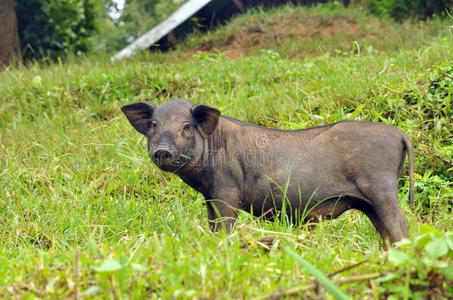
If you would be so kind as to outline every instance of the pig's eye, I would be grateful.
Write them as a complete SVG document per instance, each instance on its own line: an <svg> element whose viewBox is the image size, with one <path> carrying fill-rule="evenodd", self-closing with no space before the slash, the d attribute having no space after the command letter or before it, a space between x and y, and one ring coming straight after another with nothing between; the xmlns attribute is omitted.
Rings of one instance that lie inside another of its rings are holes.
<svg viewBox="0 0 453 300"><path fill-rule="evenodd" d="M183 127L183 131L186 131L190 129L191 128L191 124L189 123L185 123Z"/></svg>

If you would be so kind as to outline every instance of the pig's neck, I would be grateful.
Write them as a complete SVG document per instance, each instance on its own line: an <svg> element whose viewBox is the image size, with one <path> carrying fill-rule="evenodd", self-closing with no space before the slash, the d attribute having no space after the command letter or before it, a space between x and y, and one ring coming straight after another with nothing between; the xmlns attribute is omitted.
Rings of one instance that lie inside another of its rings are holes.
<svg viewBox="0 0 453 300"><path fill-rule="evenodd" d="M225 163L232 163L236 160L237 148L241 146L238 143L240 136L245 134L244 130L241 125L236 123L230 119L221 117L219 120L216 130L210 136L203 138L203 150L201 155L197 162L192 166L178 173L179 177L186 183L196 190L202 193L207 199L211 198L211 193L216 171L224 170L226 166Z"/></svg>

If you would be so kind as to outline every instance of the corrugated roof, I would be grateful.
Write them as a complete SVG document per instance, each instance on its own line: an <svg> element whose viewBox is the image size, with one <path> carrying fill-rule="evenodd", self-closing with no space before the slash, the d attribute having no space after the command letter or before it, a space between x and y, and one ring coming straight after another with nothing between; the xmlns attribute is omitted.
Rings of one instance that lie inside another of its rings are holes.
<svg viewBox="0 0 453 300"><path fill-rule="evenodd" d="M152 45L157 42L168 34L177 27L183 23L197 12L212 0L192 0L185 3L160 23L156 26L138 38L133 42L124 48L112 57L113 60L117 59L121 59L133 55L137 50L142 49L148 48Z"/></svg>

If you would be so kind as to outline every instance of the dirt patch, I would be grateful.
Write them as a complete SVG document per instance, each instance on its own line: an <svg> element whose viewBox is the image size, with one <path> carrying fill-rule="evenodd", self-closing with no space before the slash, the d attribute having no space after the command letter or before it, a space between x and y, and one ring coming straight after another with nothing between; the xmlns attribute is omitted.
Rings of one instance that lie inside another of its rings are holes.
<svg viewBox="0 0 453 300"><path fill-rule="evenodd" d="M239 50L235 48L231 48L231 49L226 50L225 53L226 58L233 60L238 59L238 58L243 57L242 56Z"/></svg>
<svg viewBox="0 0 453 300"><path fill-rule="evenodd" d="M211 53L221 51L225 53L225 57L232 60L247 56L255 53L259 53L259 49L272 49L276 45L282 45L292 43L302 43L315 38L327 38L344 35L353 35L357 33L359 27L356 21L345 18L336 18L332 20L321 19L314 16L306 16L296 13L289 15L281 16L280 21L258 20L252 19L233 29L226 39L206 41L182 56L187 57L199 52L206 52ZM301 53L297 56L311 56L311 53Z"/></svg>
<svg viewBox="0 0 453 300"><path fill-rule="evenodd" d="M342 33L346 31L350 33L355 33L357 30L358 25L355 23L350 22L346 24L342 26L343 25L338 25L334 24L327 26L321 30L321 34L326 37L334 36Z"/></svg>

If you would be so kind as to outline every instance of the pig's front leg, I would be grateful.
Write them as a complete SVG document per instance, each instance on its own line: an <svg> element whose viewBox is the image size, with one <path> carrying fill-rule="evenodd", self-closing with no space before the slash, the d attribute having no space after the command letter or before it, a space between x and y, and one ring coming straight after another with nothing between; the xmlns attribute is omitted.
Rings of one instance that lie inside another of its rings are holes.
<svg viewBox="0 0 453 300"><path fill-rule="evenodd" d="M206 202L208 213L208 217L211 228L213 231L226 230L228 233L233 227L238 214L239 202L239 192L235 189L225 189L213 194L213 199L207 199Z"/></svg>

